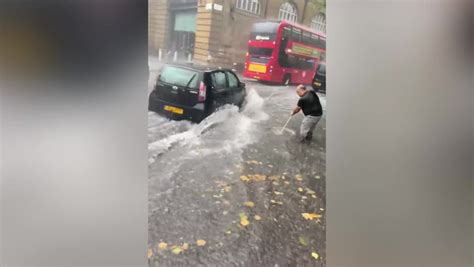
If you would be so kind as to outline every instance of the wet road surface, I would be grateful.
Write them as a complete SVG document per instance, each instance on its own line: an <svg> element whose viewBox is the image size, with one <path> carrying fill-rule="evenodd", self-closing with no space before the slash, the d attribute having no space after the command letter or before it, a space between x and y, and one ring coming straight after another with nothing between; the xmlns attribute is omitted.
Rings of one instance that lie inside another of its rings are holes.
<svg viewBox="0 0 474 267"><path fill-rule="evenodd" d="M303 115L296 114L287 126L289 130L279 133L297 99L293 87L271 86L246 80L248 95L247 103L240 112L235 106L226 106L199 124L195 124L185 121L170 121L150 111L148 132L149 148L149 236L148 253L150 266L325 266L325 116L321 119L316 128L313 140L309 145L299 143L296 138ZM321 101L325 109L325 95L320 95Z"/></svg>

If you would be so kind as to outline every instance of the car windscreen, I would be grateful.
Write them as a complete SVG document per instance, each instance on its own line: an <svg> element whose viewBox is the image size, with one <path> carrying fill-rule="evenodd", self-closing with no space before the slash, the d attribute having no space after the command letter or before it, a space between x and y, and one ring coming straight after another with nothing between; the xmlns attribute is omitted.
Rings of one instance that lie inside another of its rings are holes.
<svg viewBox="0 0 474 267"><path fill-rule="evenodd" d="M275 40L276 35L279 23L275 22L259 22L254 24L253 25L251 30L250 39L253 40Z"/></svg>
<svg viewBox="0 0 474 267"><path fill-rule="evenodd" d="M317 73L320 75L325 75L326 73L326 65L324 64L320 64L318 67Z"/></svg>
<svg viewBox="0 0 474 267"><path fill-rule="evenodd" d="M165 66L162 70L158 80L166 83L181 86L187 86L194 89L198 88L199 73L195 71L190 70L172 66Z"/></svg>

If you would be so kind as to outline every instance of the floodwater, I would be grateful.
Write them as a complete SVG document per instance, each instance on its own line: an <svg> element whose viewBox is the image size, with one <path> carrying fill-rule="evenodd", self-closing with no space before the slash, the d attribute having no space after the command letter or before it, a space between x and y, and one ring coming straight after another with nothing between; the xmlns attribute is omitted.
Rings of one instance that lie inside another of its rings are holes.
<svg viewBox="0 0 474 267"><path fill-rule="evenodd" d="M325 118L324 115L316 128L313 141L309 144L298 143L296 136L302 116L298 114L289 122L286 130L279 134L297 100L297 96L291 87L264 85L246 80L249 98L241 111L236 106L225 106L199 124L195 124L185 121L171 121L152 112L149 113L148 143L149 155L149 249L148 253L150 266L325 266ZM320 95L322 104L325 108L325 95ZM306 213L312 218L304 218Z"/></svg>

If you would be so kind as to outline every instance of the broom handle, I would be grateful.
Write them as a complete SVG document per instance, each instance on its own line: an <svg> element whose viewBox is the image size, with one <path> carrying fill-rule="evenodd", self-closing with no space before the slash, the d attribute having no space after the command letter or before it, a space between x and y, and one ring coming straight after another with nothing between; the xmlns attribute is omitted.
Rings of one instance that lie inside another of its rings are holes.
<svg viewBox="0 0 474 267"><path fill-rule="evenodd" d="M291 120L292 116L290 114L290 116L282 128L280 132L281 134L283 131L286 127L290 120Z"/></svg>

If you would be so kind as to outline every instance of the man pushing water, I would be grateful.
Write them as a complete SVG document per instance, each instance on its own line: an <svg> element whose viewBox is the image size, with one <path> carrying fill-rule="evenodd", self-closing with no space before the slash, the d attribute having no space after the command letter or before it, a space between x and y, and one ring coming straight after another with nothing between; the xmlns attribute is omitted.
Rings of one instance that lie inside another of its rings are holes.
<svg viewBox="0 0 474 267"><path fill-rule="evenodd" d="M315 91L311 90L307 90L304 85L298 85L296 88L296 92L300 98L298 102L296 107L292 110L291 116L295 115L302 110L304 117L300 127L300 133L301 141L311 141L313 134L313 132L323 113L322 107L318 96Z"/></svg>

